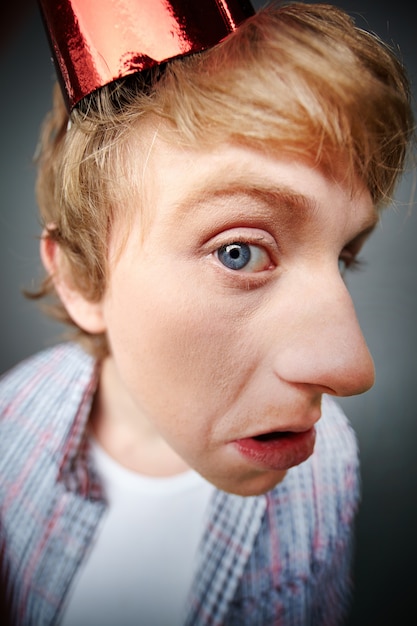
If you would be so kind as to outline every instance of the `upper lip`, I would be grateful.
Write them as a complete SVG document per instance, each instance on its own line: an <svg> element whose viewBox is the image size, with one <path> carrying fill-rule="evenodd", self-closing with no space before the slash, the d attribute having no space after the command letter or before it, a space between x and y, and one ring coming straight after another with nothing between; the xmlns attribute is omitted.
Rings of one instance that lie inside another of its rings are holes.
<svg viewBox="0 0 417 626"><path fill-rule="evenodd" d="M252 435L246 438L256 439L260 439L263 437L265 438L272 435L301 435L309 432L314 429L314 426L310 427L310 428L302 430L276 430L266 431Z"/></svg>
<svg viewBox="0 0 417 626"><path fill-rule="evenodd" d="M275 433L290 433L299 434L310 431L315 425L321 417L321 410L316 410L306 415L305 415L303 419L298 421L298 423L289 423L288 426L280 424L278 427L267 427L247 435L248 436L240 438L252 438Z"/></svg>

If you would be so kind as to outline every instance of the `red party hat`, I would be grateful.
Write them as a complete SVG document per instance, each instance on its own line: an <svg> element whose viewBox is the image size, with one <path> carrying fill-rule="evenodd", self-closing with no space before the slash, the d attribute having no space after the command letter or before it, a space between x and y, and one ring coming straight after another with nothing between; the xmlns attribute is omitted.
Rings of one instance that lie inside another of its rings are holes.
<svg viewBox="0 0 417 626"><path fill-rule="evenodd" d="M49 39L57 72L70 111L81 99L95 90L117 79L139 71L145 70L173 58L205 50L218 43L237 28L245 19L254 14L254 10L249 0L38 0Z"/></svg>

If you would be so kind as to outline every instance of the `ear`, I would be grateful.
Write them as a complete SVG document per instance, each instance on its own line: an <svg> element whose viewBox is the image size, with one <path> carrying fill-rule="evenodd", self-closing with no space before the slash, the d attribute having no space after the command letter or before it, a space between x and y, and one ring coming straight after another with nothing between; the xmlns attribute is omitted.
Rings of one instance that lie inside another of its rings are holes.
<svg viewBox="0 0 417 626"><path fill-rule="evenodd" d="M102 312L102 306L101 302L92 302L86 299L72 284L67 272L65 271L63 253L59 245L48 236L47 231L43 231L40 246L40 253L43 264L46 270L52 279L57 293L71 319L82 329L87 332L93 334L97 334L105 332L106 328Z"/></svg>

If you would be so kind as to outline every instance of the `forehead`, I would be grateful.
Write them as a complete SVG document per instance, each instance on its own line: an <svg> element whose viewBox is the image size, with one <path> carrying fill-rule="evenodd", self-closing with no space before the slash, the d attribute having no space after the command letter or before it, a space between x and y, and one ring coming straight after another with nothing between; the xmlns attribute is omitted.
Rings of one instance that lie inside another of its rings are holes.
<svg viewBox="0 0 417 626"><path fill-rule="evenodd" d="M278 206L289 227L299 225L315 217L319 211L328 213L329 219L344 216L347 220L353 219L360 228L371 228L377 222L377 214L369 192L359 180L344 180L342 166L334 170L340 174L327 174L306 160L298 159L289 154L265 153L240 145L224 144L197 149L174 144L154 136L142 176L147 197L146 202L150 211L149 224L158 216L168 222L172 221L177 229L183 222L205 216L209 210L210 218L226 219L229 212L247 214L265 213L265 208L269 208L273 220ZM331 209L335 202L344 204L346 210L338 213Z"/></svg>

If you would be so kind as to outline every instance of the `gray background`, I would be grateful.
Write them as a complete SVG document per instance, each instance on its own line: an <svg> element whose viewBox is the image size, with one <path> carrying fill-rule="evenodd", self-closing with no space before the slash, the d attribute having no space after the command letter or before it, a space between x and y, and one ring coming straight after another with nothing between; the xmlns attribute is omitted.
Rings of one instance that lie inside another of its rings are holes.
<svg viewBox="0 0 417 626"><path fill-rule="evenodd" d="M341 401L355 427L361 448L363 483L363 502L357 530L356 591L350 626L417 624L416 613L412 601L417 594L416 558L417 554L417 469L416 465L417 425L414 391L416 383L417 311L416 282L417 252L417 213L412 201L415 172L410 171L397 192L396 206L385 213L380 227L365 249L366 271L351 276L349 282L363 329L376 363L377 381L373 389L363 396ZM54 75L46 40L34 0L17 0L7 9L3 8L0 26L0 67L1 87L0 110L0 161L1 183L0 233L1 297L0 372L39 349L55 342L61 328L44 318L35 305L22 297L21 289L32 285L39 275L38 245L39 229L33 191L35 175L32 160L36 145L39 125L49 105ZM377 32L387 41L397 43L416 90L417 68L415 27L405 0L390 3L370 0L358 0L339 3L357 17L359 25Z"/></svg>

